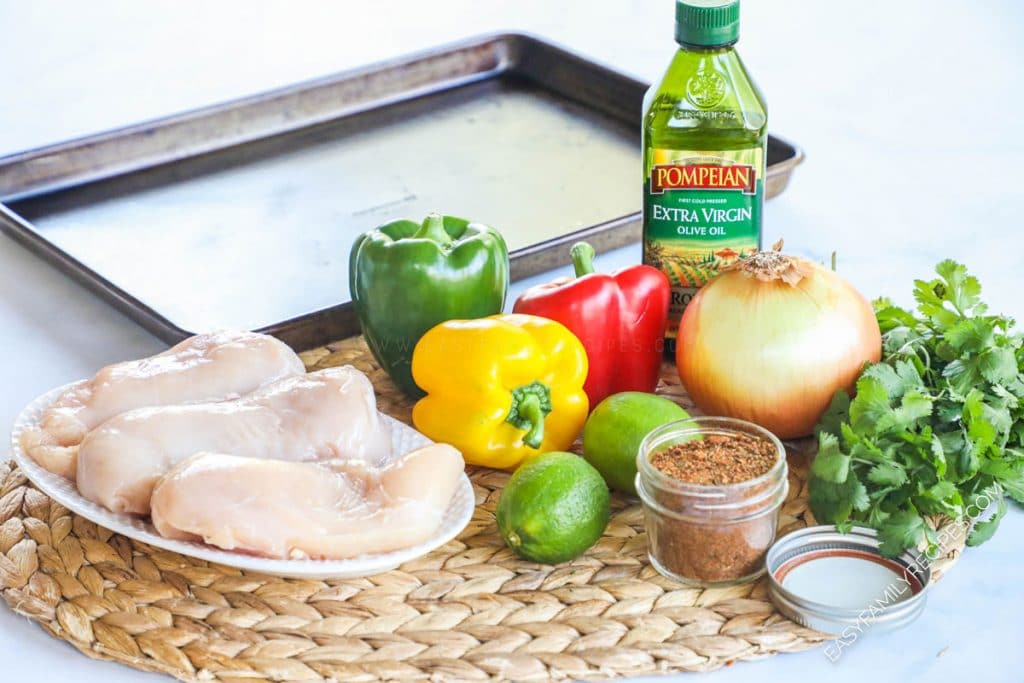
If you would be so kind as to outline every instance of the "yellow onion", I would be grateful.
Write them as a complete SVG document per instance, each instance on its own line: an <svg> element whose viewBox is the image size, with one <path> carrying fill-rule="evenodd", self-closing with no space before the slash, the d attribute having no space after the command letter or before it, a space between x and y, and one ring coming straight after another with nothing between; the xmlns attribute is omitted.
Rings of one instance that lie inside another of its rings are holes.
<svg viewBox="0 0 1024 683"><path fill-rule="evenodd" d="M784 439L809 435L839 388L851 392L865 363L880 360L881 338L878 324L870 304L848 283L831 270L801 258L782 255L780 242L772 252L759 252L727 268L692 299L681 320L677 338L676 362L680 378L696 406L706 414L740 418L759 424Z"/></svg>

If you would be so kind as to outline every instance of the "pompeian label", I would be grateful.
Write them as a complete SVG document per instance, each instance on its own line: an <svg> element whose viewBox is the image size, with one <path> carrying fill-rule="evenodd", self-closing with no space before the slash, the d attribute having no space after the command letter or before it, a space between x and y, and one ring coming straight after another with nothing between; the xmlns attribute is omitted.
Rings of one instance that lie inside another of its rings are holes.
<svg viewBox="0 0 1024 683"><path fill-rule="evenodd" d="M702 189L707 190L736 190L748 195L757 194L757 172L754 167L747 165L726 166L697 163L690 165L657 165L651 170L651 194L662 194L666 191Z"/></svg>
<svg viewBox="0 0 1024 683"><path fill-rule="evenodd" d="M644 215L644 262L665 271L672 285L668 337L674 338L682 312L698 290L716 276L721 269L759 250L763 199L764 154L761 147L715 152L653 149L649 175L645 180Z"/></svg>

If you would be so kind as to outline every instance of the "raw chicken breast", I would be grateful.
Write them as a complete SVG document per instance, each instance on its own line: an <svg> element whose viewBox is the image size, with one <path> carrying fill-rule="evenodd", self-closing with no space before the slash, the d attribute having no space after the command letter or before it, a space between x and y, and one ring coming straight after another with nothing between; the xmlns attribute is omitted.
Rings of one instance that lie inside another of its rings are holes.
<svg viewBox="0 0 1024 683"><path fill-rule="evenodd" d="M437 529L459 484L464 465L460 452L447 444L435 444L410 452L384 468L376 469L358 462L332 469L320 464L251 459L216 453L200 453L174 467L157 485L152 496L152 520L159 533L168 538L202 540L217 547L277 558L345 559L364 554L386 552L413 546L428 539Z"/></svg>
<svg viewBox="0 0 1024 683"><path fill-rule="evenodd" d="M282 379L232 401L136 409L112 418L89 433L79 448L76 481L81 495L114 511L148 515L152 489L158 479L179 462L201 451L225 452L244 457L298 461L360 460L372 463L381 462L391 454L390 431L377 413L373 387L365 375L349 365Z"/></svg>
<svg viewBox="0 0 1024 683"><path fill-rule="evenodd" d="M69 389L44 411L38 429L26 431L21 438L21 446L34 460L49 471L71 478L75 476L77 447L88 432L111 417L137 408L236 398L250 392L264 384L306 372L302 361L285 343L267 335L238 331L222 331L194 336L155 356L111 365L101 370L91 379Z"/></svg>

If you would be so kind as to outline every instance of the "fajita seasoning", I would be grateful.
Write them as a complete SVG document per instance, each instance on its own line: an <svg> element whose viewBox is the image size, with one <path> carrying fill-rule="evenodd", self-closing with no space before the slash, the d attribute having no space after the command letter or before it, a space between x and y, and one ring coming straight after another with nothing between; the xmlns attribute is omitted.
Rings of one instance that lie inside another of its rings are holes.
<svg viewBox="0 0 1024 683"><path fill-rule="evenodd" d="M638 463L640 473L638 491L644 504L651 563L665 576L696 585L717 585L743 583L762 574L765 554L775 537L778 512L788 490L786 461L781 444L770 433L750 423L726 418L693 418L662 427L645 438Z"/></svg>
<svg viewBox="0 0 1024 683"><path fill-rule="evenodd" d="M720 485L744 482L764 475L775 465L778 455L774 445L765 438L743 434L725 436L714 435L676 445L652 455L651 462L654 467L666 475L684 482L708 485Z"/></svg>

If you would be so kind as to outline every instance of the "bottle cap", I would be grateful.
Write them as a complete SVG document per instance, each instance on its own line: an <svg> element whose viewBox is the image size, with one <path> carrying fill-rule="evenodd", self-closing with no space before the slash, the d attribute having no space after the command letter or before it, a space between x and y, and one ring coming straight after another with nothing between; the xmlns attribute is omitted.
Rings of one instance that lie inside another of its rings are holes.
<svg viewBox="0 0 1024 683"><path fill-rule="evenodd" d="M708 47L727 45L737 42L739 34L739 17L740 13L739 0L677 0L675 32L676 41L681 44Z"/></svg>

